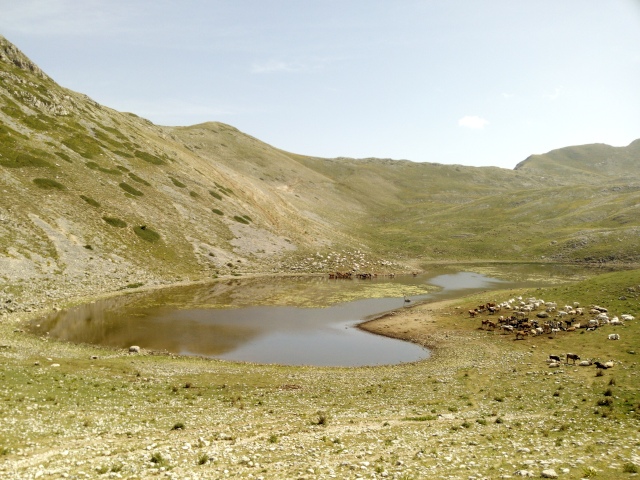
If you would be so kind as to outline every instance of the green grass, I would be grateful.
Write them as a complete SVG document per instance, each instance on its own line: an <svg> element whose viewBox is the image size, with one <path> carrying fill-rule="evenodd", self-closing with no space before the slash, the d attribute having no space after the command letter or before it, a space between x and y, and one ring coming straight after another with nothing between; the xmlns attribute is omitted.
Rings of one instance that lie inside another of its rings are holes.
<svg viewBox="0 0 640 480"><path fill-rule="evenodd" d="M88 168L112 175L121 175L122 172L118 169L111 169L104 167L101 166L95 162L90 161L85 163L85 164Z"/></svg>
<svg viewBox="0 0 640 480"><path fill-rule="evenodd" d="M183 183L173 177L169 177L173 184L178 187L181 188L186 188L186 184Z"/></svg>
<svg viewBox="0 0 640 480"><path fill-rule="evenodd" d="M100 207L101 205L99 202L90 197L84 195L80 195L80 198L84 200L85 202L94 207Z"/></svg>
<svg viewBox="0 0 640 480"><path fill-rule="evenodd" d="M142 196L145 194L144 193L136 189L125 182L123 182L118 185L124 190L124 191L134 196Z"/></svg>
<svg viewBox="0 0 640 480"><path fill-rule="evenodd" d="M251 222L244 217L239 216L235 216L233 217L237 222L245 224L249 224Z"/></svg>
<svg viewBox="0 0 640 480"><path fill-rule="evenodd" d="M0 166L11 168L38 167L44 167L48 168L53 167L49 162L40 156L29 153L22 153L15 151L9 151L5 149L1 158L0 156Z"/></svg>
<svg viewBox="0 0 640 480"><path fill-rule="evenodd" d="M69 163L73 163L71 159L66 153L57 151L53 153L56 155L60 158Z"/></svg>
<svg viewBox="0 0 640 480"><path fill-rule="evenodd" d="M148 163L155 165L163 165L167 162L157 156L140 150L135 150L134 155L138 158Z"/></svg>
<svg viewBox="0 0 640 480"><path fill-rule="evenodd" d="M97 141L88 135L82 133L78 133L63 140L61 144L74 151L83 157L89 159L97 158L103 151L101 147Z"/></svg>
<svg viewBox="0 0 640 480"><path fill-rule="evenodd" d="M156 243L161 240L161 236L156 232L150 228L146 226L138 226L133 229L135 234L141 239L151 243Z"/></svg>
<svg viewBox="0 0 640 480"><path fill-rule="evenodd" d="M59 182L55 180L46 178L35 178L32 182L39 187L46 190L66 190L65 186Z"/></svg>
<svg viewBox="0 0 640 480"><path fill-rule="evenodd" d="M125 228L128 224L123 220L116 218L115 217L103 216L103 220L110 225L119 228Z"/></svg>
<svg viewBox="0 0 640 480"><path fill-rule="evenodd" d="M151 186L151 184L147 181L143 179L134 173L130 171L129 175L131 179L146 186Z"/></svg>

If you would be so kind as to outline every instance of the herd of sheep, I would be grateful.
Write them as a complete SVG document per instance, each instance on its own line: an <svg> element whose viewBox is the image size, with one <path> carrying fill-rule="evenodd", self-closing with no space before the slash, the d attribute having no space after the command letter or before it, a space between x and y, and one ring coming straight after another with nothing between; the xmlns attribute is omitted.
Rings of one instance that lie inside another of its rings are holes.
<svg viewBox="0 0 640 480"><path fill-rule="evenodd" d="M482 319L480 328L494 331L498 329L505 334L515 334L516 339L523 339L528 336L536 336L546 334L555 336L560 331L572 332L578 329L595 330L605 325L619 326L635 319L632 314L611 315L607 308L595 305L587 309L580 307L578 302L560 307L554 302L546 302L541 299L516 297L500 303L490 302L469 310L469 314L472 318L485 313L491 316ZM587 360L581 360L577 354L567 353L564 360L565 364L571 361L574 365L585 366L595 365L598 369L605 369L614 367L612 361L602 363L597 361ZM558 355L550 355L547 361L550 368L558 368L561 364L563 359ZM620 334L612 333L606 337L610 340L620 340ZM588 319L584 321L579 320L588 315Z"/></svg>

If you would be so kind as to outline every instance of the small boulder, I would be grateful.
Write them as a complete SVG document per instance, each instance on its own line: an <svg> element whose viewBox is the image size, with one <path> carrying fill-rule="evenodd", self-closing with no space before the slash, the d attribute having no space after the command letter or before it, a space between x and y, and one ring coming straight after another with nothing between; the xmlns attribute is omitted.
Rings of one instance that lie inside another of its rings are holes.
<svg viewBox="0 0 640 480"><path fill-rule="evenodd" d="M558 478L558 475L554 469L546 469L541 472L541 477L544 478L549 478L554 479Z"/></svg>
<svg viewBox="0 0 640 480"><path fill-rule="evenodd" d="M521 469L514 472L515 477L516 476L527 477L532 477L535 475L530 471L525 469Z"/></svg>
<svg viewBox="0 0 640 480"><path fill-rule="evenodd" d="M134 345L129 347L129 353L140 353L140 347Z"/></svg>

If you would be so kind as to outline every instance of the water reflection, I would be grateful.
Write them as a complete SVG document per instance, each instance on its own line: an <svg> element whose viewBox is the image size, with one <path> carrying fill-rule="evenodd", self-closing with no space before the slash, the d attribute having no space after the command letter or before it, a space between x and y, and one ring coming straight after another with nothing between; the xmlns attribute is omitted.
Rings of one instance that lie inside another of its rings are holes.
<svg viewBox="0 0 640 480"><path fill-rule="evenodd" d="M413 344L371 334L354 327L367 317L403 307L405 294L413 302L428 299L440 300L476 291L532 284L530 280L513 282L474 272L443 269L415 277L410 275L370 280L329 280L324 277L278 278L216 282L212 284L166 289L145 294L128 295L84 305L42 320L33 330L67 341L105 345L120 348L136 345L153 350L162 350L180 354L205 356L231 360L296 365L351 366L391 364L415 361L428 357L428 350Z"/></svg>

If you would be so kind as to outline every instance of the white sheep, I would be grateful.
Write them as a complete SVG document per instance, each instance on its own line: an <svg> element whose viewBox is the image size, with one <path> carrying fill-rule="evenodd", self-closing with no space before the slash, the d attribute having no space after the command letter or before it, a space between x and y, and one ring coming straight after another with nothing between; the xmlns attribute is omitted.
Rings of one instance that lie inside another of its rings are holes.
<svg viewBox="0 0 640 480"><path fill-rule="evenodd" d="M609 334L608 337L609 340L620 340L620 335L616 333L612 334Z"/></svg>
<svg viewBox="0 0 640 480"><path fill-rule="evenodd" d="M622 320L625 321L630 321L635 320L635 317L633 315L627 314L622 314L621 317Z"/></svg>

